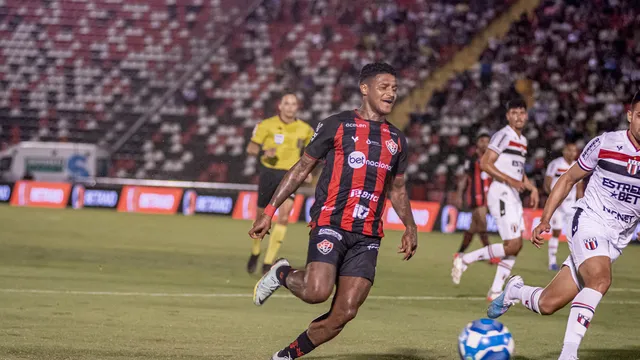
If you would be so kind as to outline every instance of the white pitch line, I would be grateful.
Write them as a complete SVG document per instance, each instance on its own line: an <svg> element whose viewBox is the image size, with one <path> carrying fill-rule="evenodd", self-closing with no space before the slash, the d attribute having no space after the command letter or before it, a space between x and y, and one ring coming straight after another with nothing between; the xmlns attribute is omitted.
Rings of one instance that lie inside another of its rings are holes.
<svg viewBox="0 0 640 360"><path fill-rule="evenodd" d="M38 294L71 295L106 296L135 297L172 297L195 298L251 298L252 294L234 293L159 293L137 292L124 292L90 291L56 290L32 289L0 289L0 293L15 293ZM471 297L439 296L399 296L371 295L366 299L375 300L408 301L486 301L486 297ZM603 303L614 304L619 304L640 305L640 301L630 300L604 300ZM273 295L274 298L296 298L291 295ZM640 292L640 289L617 289L614 291L623 291Z"/></svg>

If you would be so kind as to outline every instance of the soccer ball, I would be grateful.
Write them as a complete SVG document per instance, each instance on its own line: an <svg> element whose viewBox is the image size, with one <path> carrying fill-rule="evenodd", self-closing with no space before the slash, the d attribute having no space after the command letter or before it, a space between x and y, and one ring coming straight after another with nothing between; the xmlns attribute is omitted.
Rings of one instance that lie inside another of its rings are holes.
<svg viewBox="0 0 640 360"><path fill-rule="evenodd" d="M459 336L458 341L458 347L461 360L509 360L514 351L514 342L512 336L507 327L497 321L485 318L473 321L465 327Z"/></svg>

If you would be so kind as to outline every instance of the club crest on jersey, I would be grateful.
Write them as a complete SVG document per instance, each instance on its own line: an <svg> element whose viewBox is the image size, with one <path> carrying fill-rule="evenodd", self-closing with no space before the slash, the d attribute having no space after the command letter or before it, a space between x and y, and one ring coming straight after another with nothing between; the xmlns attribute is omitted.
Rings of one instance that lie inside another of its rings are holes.
<svg viewBox="0 0 640 360"><path fill-rule="evenodd" d="M392 155L394 155L397 153L398 149L398 145L391 139L390 139L386 141L385 144L387 148Z"/></svg>
<svg viewBox="0 0 640 360"><path fill-rule="evenodd" d="M598 243L595 237L593 237L584 240L585 247L589 250L594 250L598 247Z"/></svg>
<svg viewBox="0 0 640 360"><path fill-rule="evenodd" d="M636 175L638 171L638 169L640 165L640 161L632 159L629 159L627 165L627 172L631 175Z"/></svg>
<svg viewBox="0 0 640 360"><path fill-rule="evenodd" d="M334 244L330 241L326 239L324 239L324 240L317 244L317 249L324 255L325 255L329 254L332 250L334 246Z"/></svg>

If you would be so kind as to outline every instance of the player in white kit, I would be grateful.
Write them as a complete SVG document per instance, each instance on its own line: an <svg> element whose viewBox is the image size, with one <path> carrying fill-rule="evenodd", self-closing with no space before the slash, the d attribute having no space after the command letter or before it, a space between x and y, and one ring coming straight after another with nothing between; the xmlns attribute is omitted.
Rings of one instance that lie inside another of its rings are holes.
<svg viewBox="0 0 640 360"><path fill-rule="evenodd" d="M575 214L573 218L569 244L571 253L558 274L545 288L525 286L521 277L515 276L509 279L503 293L489 305L488 317L496 318L505 313L509 307L519 301L528 309L539 314L550 315L572 302L560 360L576 360L579 346L592 320L596 307L611 285L611 266L628 244L639 221L640 213L640 109L639 100L635 96L627 116L630 125L628 130L605 133L595 138L585 147L576 164L559 179L546 203L540 224L534 229L531 241L539 248L543 243L542 233L550 230L550 218L575 184L591 173L584 197L577 201Z"/></svg>
<svg viewBox="0 0 640 360"><path fill-rule="evenodd" d="M550 223L552 231L552 235L548 243L549 270L558 271L556 256L558 250L559 238L562 232L570 221L574 212L573 208L576 200L583 196L583 183L579 182L571 190L566 198L558 209L554 212ZM562 156L550 162L547 168L544 183L544 191L549 194L561 176L573 165L578 154L577 148L574 143L566 143L563 149Z"/></svg>
<svg viewBox="0 0 640 360"><path fill-rule="evenodd" d="M527 140L522 133L527 121L527 115L526 104L521 100L515 100L508 103L506 117L509 124L494 134L486 151L481 160L481 168L494 179L487 193L489 213L495 218L500 236L504 242L503 244L493 244L455 258L451 275L454 283L459 285L462 273L466 270L468 265L474 262L494 258L500 259L492 286L488 294L488 299L493 300L501 293L505 279L509 276L517 255L522 247L522 233L524 229L523 210L520 193L526 190L531 191L531 204L534 208L538 206L539 197L537 188L530 182L525 173L524 168L527 151Z"/></svg>

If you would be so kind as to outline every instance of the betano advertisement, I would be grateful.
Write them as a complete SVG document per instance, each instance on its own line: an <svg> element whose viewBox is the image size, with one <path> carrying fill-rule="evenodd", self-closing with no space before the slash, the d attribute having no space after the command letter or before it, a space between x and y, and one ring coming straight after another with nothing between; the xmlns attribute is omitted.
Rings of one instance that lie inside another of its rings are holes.
<svg viewBox="0 0 640 360"><path fill-rule="evenodd" d="M130 212L154 214L174 214L176 213L182 199L183 189L177 188L148 187L140 186L124 186L121 192L119 203L117 209L121 212Z"/></svg>
<svg viewBox="0 0 640 360"><path fill-rule="evenodd" d="M116 209L121 212L135 212L155 214L174 214L181 213L185 215L204 214L230 215L235 219L251 220L255 218L257 196L256 192L239 192L204 189L188 189L140 186L87 186L75 184L51 182L19 181L13 184L0 182L0 203L9 203L14 206L58 208L71 207L75 209L92 208ZM444 206L440 212L440 204L432 202L411 201L412 210L419 232L431 232L440 214L440 230L445 233L468 230L471 223L471 212L460 211L453 206ZM309 212L315 198L296 195L293 208L290 217L290 221L311 221ZM384 230L405 230L401 220L388 201L383 217ZM525 238L530 238L531 230L540 223L542 210L524 209ZM488 232L497 232L495 220L491 215L487 215ZM635 241L640 230L640 224L633 235ZM561 240L567 239L563 232Z"/></svg>
<svg viewBox="0 0 640 360"><path fill-rule="evenodd" d="M239 193L235 207L232 216L235 219L250 220L254 220L256 216L258 193L250 191L244 191ZM295 196L294 204L289 216L290 222L298 221L304 201L304 196L299 194ZM277 210L274 216L274 223L277 218L280 210Z"/></svg>
<svg viewBox="0 0 640 360"><path fill-rule="evenodd" d="M45 182L25 181L19 181L15 183L10 203L15 206L43 207L52 208L64 208L67 206L72 184L64 183Z"/></svg>

